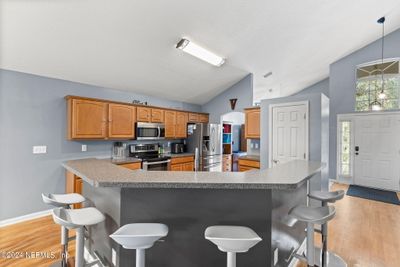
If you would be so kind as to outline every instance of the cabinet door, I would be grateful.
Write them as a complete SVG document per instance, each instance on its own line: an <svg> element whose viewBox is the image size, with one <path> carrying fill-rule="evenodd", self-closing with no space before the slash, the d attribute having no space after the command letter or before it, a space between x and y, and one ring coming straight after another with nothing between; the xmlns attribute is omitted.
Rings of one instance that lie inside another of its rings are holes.
<svg viewBox="0 0 400 267"><path fill-rule="evenodd" d="M134 125L136 120L136 108L133 106L118 104L109 104L109 132L108 134L109 138L122 138L133 139L135 136L135 129Z"/></svg>
<svg viewBox="0 0 400 267"><path fill-rule="evenodd" d="M183 166L183 171L194 171L194 162L187 162L189 163L184 163Z"/></svg>
<svg viewBox="0 0 400 267"><path fill-rule="evenodd" d="M246 111L245 133L245 137L247 138L254 139L259 139L260 137L260 109L254 109Z"/></svg>
<svg viewBox="0 0 400 267"><path fill-rule="evenodd" d="M199 114L199 122L204 123L208 123L209 121L209 115L205 114Z"/></svg>
<svg viewBox="0 0 400 267"><path fill-rule="evenodd" d="M128 163L119 165L119 166L133 170L136 170L141 169L141 162L136 162L132 163Z"/></svg>
<svg viewBox="0 0 400 267"><path fill-rule="evenodd" d="M68 107L69 109L68 114L69 128L68 135L69 139L105 139L107 136L106 125L107 127L107 108L108 104L104 102L80 99L70 99L68 102Z"/></svg>
<svg viewBox="0 0 400 267"><path fill-rule="evenodd" d="M151 108L147 107L137 107L137 121L140 122L150 122L151 120Z"/></svg>
<svg viewBox="0 0 400 267"><path fill-rule="evenodd" d="M188 121L190 122L197 123L199 120L199 114L193 113L189 113L188 116Z"/></svg>
<svg viewBox="0 0 400 267"><path fill-rule="evenodd" d="M188 118L188 114L184 112L177 112L176 115L176 127L175 138L186 138L187 136L187 128Z"/></svg>
<svg viewBox="0 0 400 267"><path fill-rule="evenodd" d="M171 171L182 171L183 169L183 164L175 164L171 165Z"/></svg>
<svg viewBox="0 0 400 267"><path fill-rule="evenodd" d="M175 134L176 116L176 112L167 110L166 112L165 110L165 137L168 138L175 138Z"/></svg>
<svg viewBox="0 0 400 267"><path fill-rule="evenodd" d="M164 110L160 109L151 109L151 121L155 123L160 123L164 122Z"/></svg>
<svg viewBox="0 0 400 267"><path fill-rule="evenodd" d="M255 169L255 168L250 167L246 166L239 165L239 172L243 172Z"/></svg>

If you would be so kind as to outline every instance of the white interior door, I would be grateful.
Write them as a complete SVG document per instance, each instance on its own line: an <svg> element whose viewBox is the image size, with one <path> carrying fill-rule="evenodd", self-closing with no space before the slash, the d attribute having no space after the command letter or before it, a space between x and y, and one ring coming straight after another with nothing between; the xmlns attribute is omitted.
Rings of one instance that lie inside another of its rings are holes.
<svg viewBox="0 0 400 267"><path fill-rule="evenodd" d="M400 115L386 114L377 115L357 116L355 120L354 142L355 148L354 155L354 183L363 186L399 191L400 169Z"/></svg>
<svg viewBox="0 0 400 267"><path fill-rule="evenodd" d="M272 107L272 154L272 158L270 164L270 166L298 159L308 159L308 106L305 102L304 104L296 104L284 106L276 106Z"/></svg>

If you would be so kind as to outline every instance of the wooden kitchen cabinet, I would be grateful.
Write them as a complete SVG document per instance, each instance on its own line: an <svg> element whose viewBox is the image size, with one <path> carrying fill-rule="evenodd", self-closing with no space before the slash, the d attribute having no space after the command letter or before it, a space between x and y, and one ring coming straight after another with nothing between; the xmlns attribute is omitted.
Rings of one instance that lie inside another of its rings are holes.
<svg viewBox="0 0 400 267"><path fill-rule="evenodd" d="M186 138L187 136L187 129L188 117L188 113L184 112L176 112L176 121L175 134L175 138Z"/></svg>
<svg viewBox="0 0 400 267"><path fill-rule="evenodd" d="M241 172L246 171L254 169L260 169L260 163L259 161L244 159L240 159L238 160L239 170Z"/></svg>
<svg viewBox="0 0 400 267"><path fill-rule="evenodd" d="M108 117L109 115L108 134L108 138L116 138L133 139L135 136L136 109L136 107L129 105L113 104L109 104Z"/></svg>
<svg viewBox="0 0 400 267"><path fill-rule="evenodd" d="M199 119L198 119L200 123L208 123L209 121L209 115L205 114L199 114Z"/></svg>
<svg viewBox="0 0 400 267"><path fill-rule="evenodd" d="M171 171L194 171L194 157L192 156L183 156L181 157L175 157L171 159Z"/></svg>
<svg viewBox="0 0 400 267"><path fill-rule="evenodd" d="M166 110L165 113L164 124L165 122L165 137L168 138L175 138L176 118L176 112L174 111Z"/></svg>
<svg viewBox="0 0 400 267"><path fill-rule="evenodd" d="M160 123L164 122L164 110L160 109L156 109L152 108L151 111L151 122L156 123Z"/></svg>
<svg viewBox="0 0 400 267"><path fill-rule="evenodd" d="M137 107L137 121L140 122L151 122L151 110L153 110L149 107Z"/></svg>
<svg viewBox="0 0 400 267"><path fill-rule="evenodd" d="M137 170L141 169L141 162L135 162L131 163L127 163L121 164L119 166L133 170Z"/></svg>
<svg viewBox="0 0 400 267"><path fill-rule="evenodd" d="M256 108L251 108L245 109L245 138L248 139L260 139L260 108L258 107L254 107Z"/></svg>
<svg viewBox="0 0 400 267"><path fill-rule="evenodd" d="M83 190L83 180L79 177L68 171L66 171L66 188L65 193L75 193L82 194ZM73 206L75 209L83 207L82 206L82 204L74 204Z"/></svg>
<svg viewBox="0 0 400 267"><path fill-rule="evenodd" d="M68 107L68 134L67 132L68 139L105 139L107 136L107 122L108 104L104 102L82 99L68 99L67 103Z"/></svg>
<svg viewBox="0 0 400 267"><path fill-rule="evenodd" d="M195 123L199 122L199 114L195 113L189 113L188 116L188 122Z"/></svg>

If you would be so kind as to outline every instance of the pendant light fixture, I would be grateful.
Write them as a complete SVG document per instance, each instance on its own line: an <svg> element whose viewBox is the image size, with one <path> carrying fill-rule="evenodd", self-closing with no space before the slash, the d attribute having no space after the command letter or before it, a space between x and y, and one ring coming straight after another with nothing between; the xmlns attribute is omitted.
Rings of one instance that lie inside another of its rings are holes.
<svg viewBox="0 0 400 267"><path fill-rule="evenodd" d="M378 96L379 99L384 100L386 97L385 89L384 76L384 70L383 66L384 60L384 37L385 37L384 33L384 29L385 17L380 17L382 18L378 19L377 23L382 25L382 34L381 43L382 41L381 50L381 73L382 81L381 90Z"/></svg>

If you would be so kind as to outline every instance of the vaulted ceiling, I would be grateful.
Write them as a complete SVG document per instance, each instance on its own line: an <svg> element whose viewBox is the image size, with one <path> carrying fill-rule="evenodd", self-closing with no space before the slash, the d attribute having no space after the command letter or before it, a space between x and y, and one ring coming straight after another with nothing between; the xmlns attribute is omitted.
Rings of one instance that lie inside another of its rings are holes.
<svg viewBox="0 0 400 267"><path fill-rule="evenodd" d="M380 37L381 29L375 22L380 16L387 15L387 33L400 27L400 9L398 0L284 0L278 1L264 0L155 0L0 0L0 67L2 68L95 85L130 91L198 104L203 104L250 73L254 74L254 100L291 94L328 76L329 64ZM226 64L219 68L212 66L174 48L181 37L186 37L226 58ZM267 78L262 77L269 72L273 74Z"/></svg>

